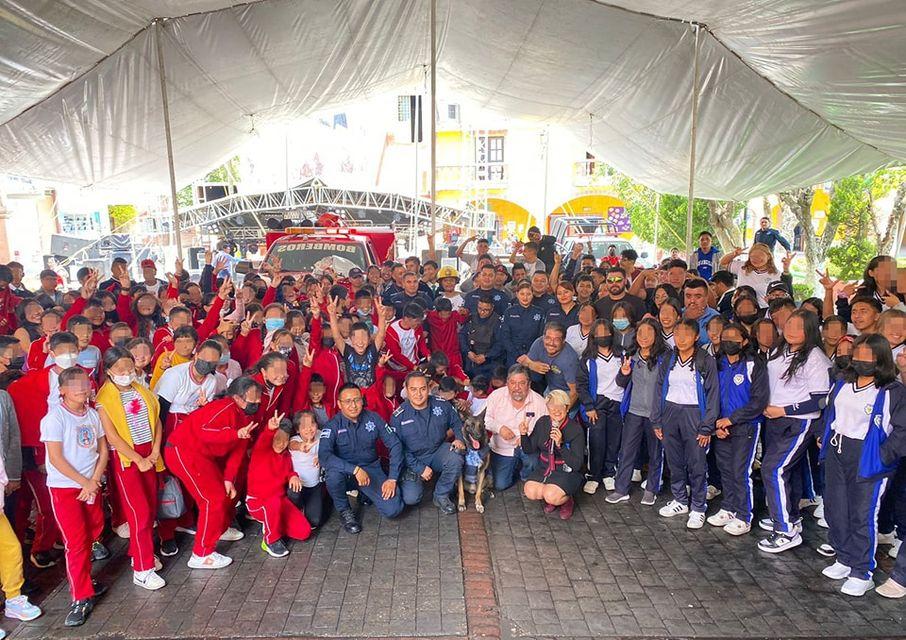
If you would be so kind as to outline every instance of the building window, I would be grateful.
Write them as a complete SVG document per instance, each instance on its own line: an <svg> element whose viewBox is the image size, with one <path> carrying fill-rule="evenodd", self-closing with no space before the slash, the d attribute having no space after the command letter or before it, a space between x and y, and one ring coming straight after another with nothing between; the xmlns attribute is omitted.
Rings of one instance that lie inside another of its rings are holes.
<svg viewBox="0 0 906 640"><path fill-rule="evenodd" d="M404 96L398 96L397 112L398 122L408 122L411 118L411 106L410 102L411 96L406 95Z"/></svg>
<svg viewBox="0 0 906 640"><path fill-rule="evenodd" d="M478 136L476 143L476 178L479 180L500 182L504 180L505 169L504 160L504 136L484 136Z"/></svg>
<svg viewBox="0 0 906 640"><path fill-rule="evenodd" d="M502 163L504 160L504 136L490 136L488 139L488 156L487 161L494 163Z"/></svg>
<svg viewBox="0 0 906 640"><path fill-rule="evenodd" d="M459 104L448 104L447 107L447 118L450 120L459 120Z"/></svg>

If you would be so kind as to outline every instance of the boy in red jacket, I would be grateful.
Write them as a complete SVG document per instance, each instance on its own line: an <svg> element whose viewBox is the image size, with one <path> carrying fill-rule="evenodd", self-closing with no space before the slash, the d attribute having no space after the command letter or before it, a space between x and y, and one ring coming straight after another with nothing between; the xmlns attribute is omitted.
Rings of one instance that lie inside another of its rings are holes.
<svg viewBox="0 0 906 640"><path fill-rule="evenodd" d="M462 365L462 358L459 346L459 335L460 327L468 321L469 312L465 307L461 307L454 313L450 299L445 297L439 297L435 300L434 309L427 312L426 317L426 323L428 327L428 342L431 352L440 351L446 353L451 365Z"/></svg>
<svg viewBox="0 0 906 640"><path fill-rule="evenodd" d="M283 420L283 414L278 413L268 424L268 428L260 434L253 447L248 472L248 492L246 500L249 515L263 524L263 536L261 549L273 557L285 557L289 552L283 540L284 535L297 540L305 540L311 535L311 527L304 515L287 497L287 487L299 493L302 489L302 481L293 469L291 455L288 449L290 435L294 430L289 420Z"/></svg>
<svg viewBox="0 0 906 640"><path fill-rule="evenodd" d="M385 342L386 347L391 356L388 366L388 373L397 380L397 387L401 388L406 375L415 369L421 359L430 357L430 352L427 345L422 324L424 317L424 310L420 304L414 302L406 305L403 311L403 316L391 324L386 331Z"/></svg>

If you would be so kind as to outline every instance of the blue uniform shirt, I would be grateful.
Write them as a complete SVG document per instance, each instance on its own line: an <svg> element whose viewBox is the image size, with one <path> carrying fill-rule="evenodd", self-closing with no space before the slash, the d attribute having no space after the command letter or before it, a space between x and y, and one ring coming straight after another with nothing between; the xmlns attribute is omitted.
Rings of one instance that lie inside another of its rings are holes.
<svg viewBox="0 0 906 640"><path fill-rule="evenodd" d="M338 470L348 474L354 473L355 467L376 464L378 460L376 445L378 438L383 441L390 453L388 479L399 480L402 466L402 445L395 433L378 414L364 409L356 421L351 421L340 412L324 426L321 431L318 452L320 463L326 470Z"/></svg>
<svg viewBox="0 0 906 640"><path fill-rule="evenodd" d="M477 313L477 306L480 299L486 296L490 297L493 302L495 311L499 317L503 315L510 303L509 294L502 290L498 289L491 289L487 291L477 288L464 295L464 305L474 317Z"/></svg>
<svg viewBox="0 0 906 640"><path fill-rule="evenodd" d="M463 441L462 424L460 417L451 403L436 397L429 397L427 406L420 410L415 409L408 400L392 413L389 425L401 443L407 468L418 474L422 473L439 447L446 446L447 429L453 429L454 439Z"/></svg>
<svg viewBox="0 0 906 640"><path fill-rule="evenodd" d="M503 317L499 334L501 343L506 352L507 366L514 364L517 357L527 353L535 339L541 335L544 322L545 312L540 308L532 304L528 307L524 307L520 304L513 304L508 308Z"/></svg>

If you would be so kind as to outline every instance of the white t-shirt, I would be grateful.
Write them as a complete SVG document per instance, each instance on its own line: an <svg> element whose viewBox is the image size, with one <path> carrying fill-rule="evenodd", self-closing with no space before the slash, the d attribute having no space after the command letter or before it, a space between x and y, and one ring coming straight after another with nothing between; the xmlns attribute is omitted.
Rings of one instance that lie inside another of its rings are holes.
<svg viewBox="0 0 906 640"><path fill-rule="evenodd" d="M674 349L675 347L674 333L672 332L668 334L662 331L662 336L665 342L670 349Z"/></svg>
<svg viewBox="0 0 906 640"><path fill-rule="evenodd" d="M746 285L752 287L756 293L759 306L763 308L767 307L766 292L768 285L774 282L780 281L782 275L779 271L772 273L766 271L760 272L753 270L748 273L742 268L746 261L738 258L732 261L729 266L729 271L737 276L737 288Z"/></svg>
<svg viewBox="0 0 906 640"><path fill-rule="evenodd" d="M581 325L577 324L567 328L565 340L574 350L579 357L581 357L586 347L589 335L589 334L582 335Z"/></svg>
<svg viewBox="0 0 906 640"><path fill-rule="evenodd" d="M60 405L62 400L60 393L59 380L59 374L51 368L48 374L49 389L48 400L48 409Z"/></svg>
<svg viewBox="0 0 906 640"><path fill-rule="evenodd" d="M65 459L77 471L85 477L92 477L99 456L98 449L98 439L104 434L97 411L89 407L83 415L77 415L60 404L50 409L40 423L41 442L61 442ZM47 486L55 488L80 488L80 485L63 474L52 465L49 455L46 460Z"/></svg>
<svg viewBox="0 0 906 640"><path fill-rule="evenodd" d="M460 293L456 292L454 296L450 297L445 294L439 294L451 301L452 309L455 312L464 305L464 298Z"/></svg>
<svg viewBox="0 0 906 640"><path fill-rule="evenodd" d="M830 361L820 348L813 348L805 362L790 379L782 378L789 366L793 354L786 350L780 355L768 361L768 374L770 389L770 405L783 407L805 402L810 399L812 394L827 394L830 387L829 375ZM812 419L820 416L820 411L794 416L803 419Z"/></svg>
<svg viewBox="0 0 906 640"><path fill-rule="evenodd" d="M291 450L292 465L295 473L299 476L304 487L314 487L318 485L320 481L320 466L315 462L318 456L319 444L319 439L316 439L311 449L307 452L299 450ZM293 436L291 442L303 443L300 436Z"/></svg>
<svg viewBox="0 0 906 640"><path fill-rule="evenodd" d="M589 367L596 366L597 395L604 396L613 401L621 402L623 397L624 389L616 383L616 377L622 364L621 358L612 353L607 357L598 354L597 358L593 361L589 362Z"/></svg>
<svg viewBox="0 0 906 640"><path fill-rule="evenodd" d="M669 373L668 392L667 390L666 401L680 405L698 405L699 401L693 361L695 356L692 356L689 361L683 363L677 355L673 368Z"/></svg>
<svg viewBox="0 0 906 640"><path fill-rule="evenodd" d="M834 401L834 421L831 426L834 431L850 438L864 440L868 432L870 419L879 390L873 383L860 389L856 388L855 383L846 383L841 388ZM889 396L885 399L881 417L883 430L889 434L891 430L889 411Z"/></svg>
<svg viewBox="0 0 906 640"><path fill-rule="evenodd" d="M170 413L188 414L198 408L200 395L203 389L206 401L212 400L217 393L226 388L226 379L223 375L218 373L206 376L200 384L195 382L190 375L191 361L168 368L160 377L154 390L157 395L170 403Z"/></svg>
<svg viewBox="0 0 906 640"><path fill-rule="evenodd" d="M417 361L416 352L416 338L414 329L403 329L398 319L391 326L398 336L402 355L412 362Z"/></svg>

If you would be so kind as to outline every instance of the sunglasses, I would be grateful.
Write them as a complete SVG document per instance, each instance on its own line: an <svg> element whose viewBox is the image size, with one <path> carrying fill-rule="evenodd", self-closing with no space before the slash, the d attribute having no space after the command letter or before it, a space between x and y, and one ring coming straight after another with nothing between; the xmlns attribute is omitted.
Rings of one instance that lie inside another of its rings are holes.
<svg viewBox="0 0 906 640"><path fill-rule="evenodd" d="M607 279L606 277L606 282L611 283L622 283L625 279L621 277L608 277Z"/></svg>

